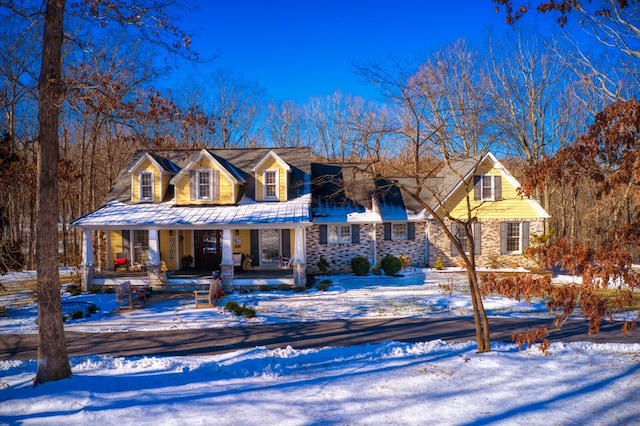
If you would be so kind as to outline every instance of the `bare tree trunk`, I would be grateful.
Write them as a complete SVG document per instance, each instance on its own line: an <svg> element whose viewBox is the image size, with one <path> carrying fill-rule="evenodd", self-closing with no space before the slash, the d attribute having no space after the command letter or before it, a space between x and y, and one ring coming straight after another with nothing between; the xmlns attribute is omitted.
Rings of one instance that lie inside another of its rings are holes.
<svg viewBox="0 0 640 426"><path fill-rule="evenodd" d="M57 246L58 197L58 159L59 155L58 138L59 113L62 88L62 65L63 23L65 0L48 0L44 17L44 28L41 71L39 85L38 122L38 179L36 245L39 340L37 373L34 381L34 385L70 377L71 373L64 332L60 294L58 251Z"/></svg>

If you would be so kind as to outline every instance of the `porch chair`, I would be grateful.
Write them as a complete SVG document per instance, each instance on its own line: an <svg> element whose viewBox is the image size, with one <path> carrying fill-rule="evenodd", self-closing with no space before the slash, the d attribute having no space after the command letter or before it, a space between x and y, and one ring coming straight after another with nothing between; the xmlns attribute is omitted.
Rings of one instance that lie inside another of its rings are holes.
<svg viewBox="0 0 640 426"><path fill-rule="evenodd" d="M280 258L280 268L284 269L288 269L292 267L291 266L293 262L293 258L291 257L284 256Z"/></svg>
<svg viewBox="0 0 640 426"><path fill-rule="evenodd" d="M242 260L243 258L243 254L241 253L233 253L232 255L233 261L234 271L242 270L243 268L243 264Z"/></svg>
<svg viewBox="0 0 640 426"><path fill-rule="evenodd" d="M203 307L210 307L217 306L219 300L222 296L222 280L218 277L213 279L210 285L208 290L198 290L194 291L195 305L196 308Z"/></svg>
<svg viewBox="0 0 640 426"><path fill-rule="evenodd" d="M119 266L121 267L125 267L128 272L129 268L129 262L128 257L126 252L118 252L114 260L114 271L116 271Z"/></svg>

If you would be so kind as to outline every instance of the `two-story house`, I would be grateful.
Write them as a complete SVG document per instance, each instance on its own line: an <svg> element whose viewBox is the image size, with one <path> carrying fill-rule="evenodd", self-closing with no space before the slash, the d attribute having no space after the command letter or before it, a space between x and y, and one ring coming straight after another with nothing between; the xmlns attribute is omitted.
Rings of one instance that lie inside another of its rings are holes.
<svg viewBox="0 0 640 426"><path fill-rule="evenodd" d="M137 151L128 166L120 173L103 206L72 223L84 230L83 263L87 282L91 280L94 259L92 237L93 231L102 231L106 241L108 265L117 258L125 258L128 265L144 265L152 285L159 284L165 279L162 269L177 270L193 265L202 270L220 268L226 287L232 286L234 267L247 258L255 268L277 268L284 258L292 260L295 282L300 285L305 283L305 230L311 223L309 204L311 199L310 150L297 148L275 149L252 149L182 150L151 152Z"/></svg>
<svg viewBox="0 0 640 426"><path fill-rule="evenodd" d="M179 150L153 152L138 151L119 175L103 206L72 223L84 231L83 266L85 283L90 283L94 268L93 237L96 230L105 239L107 268L117 268L119 258L129 266L144 265L152 286L166 280L162 269L177 270L192 266L204 271L220 270L226 290L234 287L234 267L245 265L261 270L292 268L294 284L305 285L307 273L319 273L318 263L324 259L332 271L350 272L350 259L359 255L367 257L374 266L386 254L407 255L415 266L433 266L438 258L447 266L459 264L459 254L424 204L441 217L464 246L468 243L456 220L473 222L475 250L479 266L503 265L520 266L527 264L523 254L533 235L542 233L547 214L535 200L524 197L518 192L520 185L491 152L451 163L440 174L422 181L421 199L417 200L400 190L399 185L415 192L416 179L373 179L357 171L356 167L311 162L311 150L306 148L253 148L249 149Z"/></svg>

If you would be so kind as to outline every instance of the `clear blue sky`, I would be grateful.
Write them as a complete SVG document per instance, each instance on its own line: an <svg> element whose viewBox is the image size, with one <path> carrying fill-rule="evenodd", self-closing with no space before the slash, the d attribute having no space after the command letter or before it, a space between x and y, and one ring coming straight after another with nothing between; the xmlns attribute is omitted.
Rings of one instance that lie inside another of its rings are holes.
<svg viewBox="0 0 640 426"><path fill-rule="evenodd" d="M254 81L267 90L269 96L279 101L287 99L305 102L309 96L328 95L337 90L370 99L378 94L374 88L361 81L352 71L352 62L364 64L374 60L384 60L393 55L404 60L423 55L460 38L465 38L480 46L490 26L500 33L509 29L504 23L504 12L494 13L494 4L489 0L295 0L201 0L199 11L184 15L184 25L194 33L193 48L204 56L219 55L215 62L206 66L225 68L237 73L245 80Z"/></svg>

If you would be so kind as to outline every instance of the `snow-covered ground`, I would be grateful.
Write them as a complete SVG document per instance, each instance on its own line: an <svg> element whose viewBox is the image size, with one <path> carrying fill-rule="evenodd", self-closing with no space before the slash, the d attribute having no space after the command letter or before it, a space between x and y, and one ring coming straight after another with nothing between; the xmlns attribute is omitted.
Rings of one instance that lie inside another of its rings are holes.
<svg viewBox="0 0 640 426"><path fill-rule="evenodd" d="M431 341L412 344L393 342L353 347L302 350L254 348L215 356L118 358L98 356L71 358L73 378L33 388L31 380L35 374L36 361L0 361L0 424L174 424L269 424L290 425L329 424L633 424L640 421L640 344L554 343L546 354L534 349L519 352L514 344L495 343L490 354L475 354L475 342L451 343ZM84 309L89 302L99 307L99 312L88 318L67 321L65 327L70 330L100 332L243 326L259 323L347 318L470 316L470 297L466 295L463 275L419 270L406 273L403 278L334 276L332 285L326 293L313 289L301 293L277 291L242 294L236 292L225 298L257 309L255 319L238 318L221 308L194 309L191 297L162 300L152 298L146 308L115 314L115 295L62 295L65 313ZM9 315L0 319L0 334L38 332L34 321L38 312L26 293L0 298ZM491 316L547 316L543 303L528 305L493 296L484 302ZM452 295L445 289L453 286Z"/></svg>

